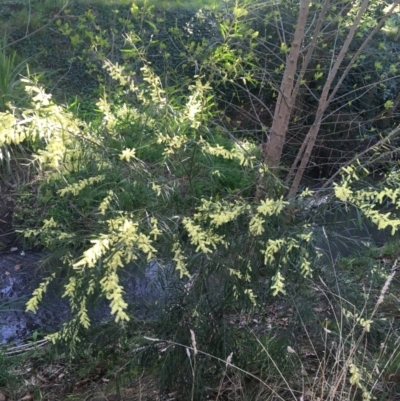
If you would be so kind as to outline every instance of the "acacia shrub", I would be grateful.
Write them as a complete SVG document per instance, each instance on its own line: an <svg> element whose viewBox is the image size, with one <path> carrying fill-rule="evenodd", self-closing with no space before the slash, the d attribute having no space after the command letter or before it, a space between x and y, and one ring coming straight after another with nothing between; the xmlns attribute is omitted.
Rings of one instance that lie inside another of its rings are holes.
<svg viewBox="0 0 400 401"><path fill-rule="evenodd" d="M171 304L166 307L160 320L159 333L188 346L192 343L190 329L196 333L199 348L224 360L233 352L239 364L245 364L249 349L254 346L247 326L238 331L233 315L263 311L274 296L299 294L314 270L315 228L296 214L297 199L290 203L283 200L284 185L258 160L259 151L254 143L236 137L221 128L214 128L215 112L213 86L206 76L195 77L189 86L164 88L161 81L143 58L142 81L137 83L130 79L130 69L107 60L103 66L112 83L97 102L98 117L95 123L81 121L64 107L56 105L44 90L28 82L26 87L32 94L32 107L15 109L15 114L1 113L0 141L17 143L34 138L37 146L36 157L43 170L42 190L51 192L44 205L48 209L37 219L37 225L24 230L24 236L61 252L61 262L70 268L63 295L70 301L73 318L51 339L67 341L73 349L84 335L84 329L90 326L90 305L93 295L99 293L109 301L112 314L120 325L131 318L121 279L122 271L133 262L144 268L150 260L173 267L176 273ZM385 197L397 203L396 187L384 184L380 190L354 190L351 186L358 176L353 167L346 169L343 182L336 185L336 197L345 204L351 202L382 228L390 225L397 229L397 220L379 213L373 206ZM167 366L178 366L170 374L174 383L190 386L189 361L186 352L169 347L166 354ZM269 180L271 196L260 201L254 200L255 178L260 175ZM199 379L223 370L222 365L203 358L199 370ZM36 310L55 272L36 290L28 304L29 310ZM232 188L225 187L224 176L232 176ZM299 199L312 195L306 190Z"/></svg>
<svg viewBox="0 0 400 401"><path fill-rule="evenodd" d="M176 89L176 98L170 92L167 98L158 78L148 66L143 67L144 81L136 87L128 78L130 73L107 61L105 67L117 84L113 86L115 93L106 93L97 103L99 119L92 124L79 120L67 108L55 104L43 89L30 82L24 82L33 102L30 107L16 109L14 114L1 113L1 142L18 143L29 140L35 143L35 158L40 165L43 177L39 193L41 205L40 213L30 227L20 227L26 239L57 251L58 267L40 285L27 305L29 310L35 311L52 280L64 271L69 272L62 296L69 300L73 316L52 339L66 341L73 350L84 335L84 329L90 326L90 310L93 297L99 293L109 301L112 313L120 324L129 319L130 313L122 284L122 270L133 262L144 267L151 259L161 266L172 265L179 280L174 281L171 304L163 311L159 332L190 345L189 328L198 334L198 345L209 353L225 359L232 352L237 353L237 360L245 363L249 348L254 342L235 327L231 317L238 311L243 312L260 309L271 297L284 292L284 281L311 274L312 238L311 228L302 224L295 226L283 215L289 204L279 197L253 204L256 174L260 174L257 160L258 150L251 142L222 136L225 131L209 129L213 111L212 87L204 79L197 77L189 88ZM271 185L281 192L279 181L271 175ZM172 349L168 349L168 358L182 358ZM211 365L201 366L207 377ZM223 367L212 362L215 372ZM224 177L231 177L229 187Z"/></svg>

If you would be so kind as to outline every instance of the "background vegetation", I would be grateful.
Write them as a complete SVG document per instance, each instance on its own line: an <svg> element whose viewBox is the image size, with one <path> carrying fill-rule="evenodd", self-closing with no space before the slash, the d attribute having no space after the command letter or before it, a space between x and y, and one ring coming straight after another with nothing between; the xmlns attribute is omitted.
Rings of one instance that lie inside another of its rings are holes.
<svg viewBox="0 0 400 401"><path fill-rule="evenodd" d="M167 393L178 399L280 399L309 400L396 399L399 365L397 243L386 240L398 231L399 180L397 156L398 112L398 11L397 2L371 1L355 2L262 1L187 3L74 1L68 2L33 1L0 3L3 40L0 46L0 129L1 189L15 197L14 224L26 246L52 252L42 282L27 304L28 311L36 312L48 289L60 285L60 296L68 300L72 316L57 332L48 334L48 351L23 352L16 360L6 349L0 371L0 383L10 400L27 395L41 399L59 397L53 386L62 384L65 394L102 393L109 398L141 399ZM372 242L360 253L338 260L336 246L343 239L346 250L361 244L351 230L370 224L385 233L385 247L377 248ZM150 289L139 303L132 302L132 279L139 271L152 272ZM106 301L110 308L110 318L99 322L95 312ZM88 369L72 374L84 361ZM33 368L35 380L25 383ZM21 372L12 371L15 365L24 366Z"/></svg>

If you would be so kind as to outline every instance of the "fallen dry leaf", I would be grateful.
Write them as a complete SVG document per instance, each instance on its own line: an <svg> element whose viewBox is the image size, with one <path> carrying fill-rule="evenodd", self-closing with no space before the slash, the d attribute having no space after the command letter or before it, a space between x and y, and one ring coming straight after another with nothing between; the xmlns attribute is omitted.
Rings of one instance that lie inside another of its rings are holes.
<svg viewBox="0 0 400 401"><path fill-rule="evenodd" d="M81 387L87 384L89 380L88 379L84 379L84 380L79 381L75 383L74 388L76 388L76 389Z"/></svg>
<svg viewBox="0 0 400 401"><path fill-rule="evenodd" d="M42 382L43 382L47 383L49 380L43 376L39 374L37 374L37 378Z"/></svg>
<svg viewBox="0 0 400 401"><path fill-rule="evenodd" d="M0 401L6 401L6 396L2 393L0 393Z"/></svg>
<svg viewBox="0 0 400 401"><path fill-rule="evenodd" d="M19 270L21 268L22 264L17 264L14 266L14 270Z"/></svg>
<svg viewBox="0 0 400 401"><path fill-rule="evenodd" d="M287 349L288 353L295 354L296 352L291 346L287 346Z"/></svg>
<svg viewBox="0 0 400 401"><path fill-rule="evenodd" d="M10 252L14 252L18 250L18 248L16 247L12 247L10 250Z"/></svg>
<svg viewBox="0 0 400 401"><path fill-rule="evenodd" d="M33 394L29 393L28 393L18 401L28 401L33 400Z"/></svg>

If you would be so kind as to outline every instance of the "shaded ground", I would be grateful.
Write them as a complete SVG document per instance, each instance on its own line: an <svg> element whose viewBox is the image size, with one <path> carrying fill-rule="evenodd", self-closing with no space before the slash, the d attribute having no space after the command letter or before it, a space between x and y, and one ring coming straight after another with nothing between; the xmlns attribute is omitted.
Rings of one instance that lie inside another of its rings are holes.
<svg viewBox="0 0 400 401"><path fill-rule="evenodd" d="M25 312L25 304L32 292L40 281L41 277L36 264L42 256L41 254L25 251L18 241L18 237L13 228L13 212L16 202L16 193L14 189L7 189L4 184L1 188L0 205L0 343L11 343L18 344L25 339L31 336L34 331L44 329L49 327L51 320L48 311L44 310L38 315Z"/></svg>
<svg viewBox="0 0 400 401"><path fill-rule="evenodd" d="M0 343L10 343L19 344L30 337L35 330L49 332L60 324L60 321L65 320L68 316L68 309L65 302L61 302L55 294L47 294L47 296L52 298L51 302L44 302L39 313L35 314L25 311L25 305L30 296L41 280L42 273L36 263L42 258L43 254L32 252L25 252L15 247L13 252L3 253L0 257Z"/></svg>

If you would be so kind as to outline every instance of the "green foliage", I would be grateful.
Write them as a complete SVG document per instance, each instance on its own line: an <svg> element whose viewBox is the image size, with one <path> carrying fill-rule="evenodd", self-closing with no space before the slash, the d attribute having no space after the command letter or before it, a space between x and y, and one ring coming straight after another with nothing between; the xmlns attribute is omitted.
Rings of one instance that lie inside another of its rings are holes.
<svg viewBox="0 0 400 401"><path fill-rule="evenodd" d="M287 263L293 263L295 275L310 276L311 234L308 227L290 228L284 223L279 231L273 228L288 204L281 199L262 201L259 205L251 202L258 167L255 163L258 152L250 141L229 141L222 130L210 131L208 124L213 105L210 85L198 77L189 88L189 96L176 90L176 95L167 98L158 78L147 65L142 68L144 82L138 86L134 85L127 74L117 66L107 61L106 67L120 86L113 86L118 94L118 102L110 102L105 94L97 104L100 116L96 125L84 123L60 106L55 105L43 90L28 82L26 88L32 95L32 107L19 111L32 118L21 120L20 114L3 114L8 126L2 132L3 142L33 141L37 149L36 156L48 181L42 181L38 203L42 211L39 224L23 231L25 236L63 254L60 260L72 269L64 290L75 315L53 339L69 340L74 347L81 333L75 326L88 327L90 323L88 310L91 296L100 291L110 302L111 311L117 321L129 320L119 270L133 261L157 260L160 265L166 260L173 260L177 276L184 280L177 286L176 299L184 298L192 300L169 321L185 321L203 338L204 317L210 309L216 314L215 327L219 327L220 319L234 308L254 308L265 294L256 284L260 276L256 266L267 266L272 294L284 293L282 268ZM35 310L48 284L45 280L28 304L29 310ZM222 344L218 355L226 356L228 344ZM239 250L253 256L244 259L238 254ZM204 345L209 335L204 332Z"/></svg>
<svg viewBox="0 0 400 401"><path fill-rule="evenodd" d="M371 220L379 229L384 230L391 227L391 234L394 235L400 227L400 221L396 214L391 212L383 213L378 210L376 206L384 204L388 202L397 206L398 204L399 191L398 186L400 177L398 171L394 170L386 174L385 178L380 183L379 188L366 188L355 191L353 186L359 181L359 173L356 172L356 166L349 166L343 170L343 176L341 184L335 184L335 193L338 198L344 202L349 202L357 206L367 218Z"/></svg>
<svg viewBox="0 0 400 401"><path fill-rule="evenodd" d="M23 106L26 101L27 97L23 89L22 74L25 69L29 75L29 69L27 64L28 60L26 59L17 64L17 51L10 52L5 48L7 45L7 37L5 33L3 38L0 42L0 48L2 48L0 55L0 114L2 117L0 123L0 131L7 130L12 123L13 119L12 112L13 105ZM15 166L14 160L18 158L25 158L29 151L17 141L2 141L0 148L0 166L1 170L7 177L3 176L3 181L6 183L11 176L15 183L22 183L23 179L19 178L19 174L13 174L13 171L19 170L19 166Z"/></svg>
<svg viewBox="0 0 400 401"><path fill-rule="evenodd" d="M267 131L268 118L257 119L238 134L233 128L241 128L243 114L231 112L244 107L243 95L249 96L251 107L262 114L278 95L277 86L283 71L282 57L291 45L275 38L274 33L282 11L284 31L290 31L299 2L275 4L236 4L228 13L190 12L179 15L170 10L157 11L149 2L140 7L115 8L108 3L88 9L78 2L57 21L53 40L40 45L48 48L41 62L51 65L52 51L59 43L66 44L68 59L56 59L54 68L68 68L69 107L60 105L37 83L23 80L30 103L4 108L0 114L0 146L29 145L40 171L37 196L23 201L16 215L26 240L56 252L59 269L53 274L67 274L62 296L68 299L73 316L58 333L49 336L53 341L66 342L72 351L80 350L91 321L91 305L99 296L107 300L118 328L125 328L135 316L124 290L123 272L134 264L144 269L149 262L159 264L161 275L172 270L168 303L158 305L154 334L170 341L162 358L153 347L138 363L155 361L162 373L162 383L166 388L172 384L205 399L204 387L223 375L227 359L233 353L237 367L269 374L298 372L301 364L287 349L293 338L277 329L253 337L250 323L238 328L235 319L265 314L266 307L279 300L286 309L290 300L299 314L293 332L303 325L314 334L333 333L343 346L337 362L350 350L355 356L335 370L348 372L353 384L366 392L353 343L353 333L378 338L388 326L374 318L374 302L359 298L360 282L376 289L389 279L371 259L346 262L331 273L324 263L319 264L315 224L305 218L313 195L309 190L290 203L284 200L285 185L260 161L259 134ZM350 204L380 229L399 230L398 215L380 212L381 203L399 204L399 175L396 167L381 183L380 188L369 188L361 182L355 166L344 169L342 182L335 185L336 208ZM298 111L299 136L309 115L315 110L315 97L328 74L329 61L321 60L304 74L304 109ZM358 85L361 71L383 79L394 74L398 64L388 65L373 58L359 61L343 90L348 97L348 84ZM319 281L313 282L313 273L328 285L323 287L332 315L323 322L318 319L312 305L321 301ZM388 112L394 105L394 87L384 83L376 91L378 106ZM54 275L47 277L26 305L34 312ZM264 180L271 196L260 200L254 199L257 181ZM340 46L349 22L355 17L352 11L344 22L340 20L336 46ZM324 53L332 47L329 28L320 43ZM199 349L215 358L187 353L194 343L192 331ZM362 27L364 34L371 28L373 12ZM28 48L32 53L41 47L32 39ZM254 93L263 93L260 104L254 106ZM223 102L229 102L226 112L221 113ZM364 282L366 269L371 280ZM80 16L74 19L65 18L72 14ZM36 215L29 213L34 204ZM330 289L340 287L337 294Z"/></svg>
<svg viewBox="0 0 400 401"><path fill-rule="evenodd" d="M5 112L8 108L8 102L18 103L19 98L23 92L21 89L20 73L26 68L27 60L25 60L17 65L16 64L16 57L17 53L15 51L8 55L5 47L7 44L7 37L5 34L0 44L0 48L4 49L0 53L0 112Z"/></svg>

